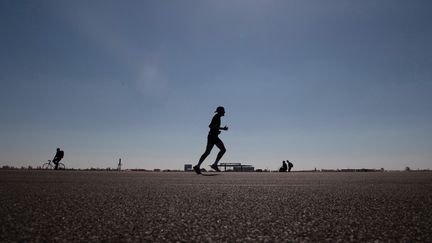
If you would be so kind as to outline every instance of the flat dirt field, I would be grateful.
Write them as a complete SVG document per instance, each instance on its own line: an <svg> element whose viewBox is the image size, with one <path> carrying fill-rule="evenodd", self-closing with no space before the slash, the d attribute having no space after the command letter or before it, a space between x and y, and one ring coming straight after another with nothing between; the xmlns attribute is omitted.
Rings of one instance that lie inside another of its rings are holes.
<svg viewBox="0 0 432 243"><path fill-rule="evenodd" d="M304 172L278 173L221 173L216 176L203 176L185 172L101 172L79 171L0 171L0 242L154 242L303 242L345 242L349 241L432 242L432 172L406 172L308 173Z"/></svg>

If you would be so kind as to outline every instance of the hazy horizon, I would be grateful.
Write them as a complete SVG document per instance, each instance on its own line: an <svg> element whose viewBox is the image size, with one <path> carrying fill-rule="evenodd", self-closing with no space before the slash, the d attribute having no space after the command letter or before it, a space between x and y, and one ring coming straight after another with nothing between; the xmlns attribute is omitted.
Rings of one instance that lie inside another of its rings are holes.
<svg viewBox="0 0 432 243"><path fill-rule="evenodd" d="M0 165L37 167L54 156L57 146L65 151L65 165L74 168L115 168L120 157L124 168L182 169L184 164L196 164L205 148L209 124L217 106L223 105L227 111L221 122L230 129L220 135L228 150L220 162L238 162L272 170L279 168L283 160L294 161L294 170L352 168L382 168L394 170L431 168L432 149L432 31L430 27L432 3L425 1L234 1L59 1L43 0L39 1L0 1L0 8L0 102L2 117L0 121ZM207 166L213 162L218 151L216 147L203 164Z"/></svg>

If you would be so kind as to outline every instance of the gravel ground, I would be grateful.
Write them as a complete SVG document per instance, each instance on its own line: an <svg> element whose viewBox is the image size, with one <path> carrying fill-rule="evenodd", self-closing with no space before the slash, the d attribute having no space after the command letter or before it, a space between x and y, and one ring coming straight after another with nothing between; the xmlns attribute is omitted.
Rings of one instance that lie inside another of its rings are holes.
<svg viewBox="0 0 432 243"><path fill-rule="evenodd" d="M202 176L183 172L98 172L76 171L0 171L0 242L153 242L327 242L373 242L432 242L432 172L314 173L222 173L217 176Z"/></svg>

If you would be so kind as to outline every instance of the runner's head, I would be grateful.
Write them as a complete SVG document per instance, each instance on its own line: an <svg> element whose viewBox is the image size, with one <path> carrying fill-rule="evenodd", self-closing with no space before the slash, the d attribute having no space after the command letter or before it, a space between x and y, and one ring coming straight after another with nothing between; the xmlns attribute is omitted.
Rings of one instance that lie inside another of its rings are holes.
<svg viewBox="0 0 432 243"><path fill-rule="evenodd" d="M217 108L215 112L216 113L217 113L222 116L225 114L225 110L224 107L220 106L218 107Z"/></svg>

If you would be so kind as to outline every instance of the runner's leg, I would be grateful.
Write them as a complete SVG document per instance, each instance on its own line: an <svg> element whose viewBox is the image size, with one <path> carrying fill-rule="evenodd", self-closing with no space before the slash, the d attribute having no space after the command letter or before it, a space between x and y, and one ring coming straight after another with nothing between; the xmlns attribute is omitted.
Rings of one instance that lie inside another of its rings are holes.
<svg viewBox="0 0 432 243"><path fill-rule="evenodd" d="M206 149L205 151L200 158L200 159L197 165L195 165L199 168L203 162L210 153L214 145L214 141L213 143L212 139L208 138Z"/></svg>
<svg viewBox="0 0 432 243"><path fill-rule="evenodd" d="M223 142L218 137L216 141L215 140L215 145L220 149L219 153L218 153L215 161L213 165L216 165L216 167L218 163L226 151L226 149Z"/></svg>

